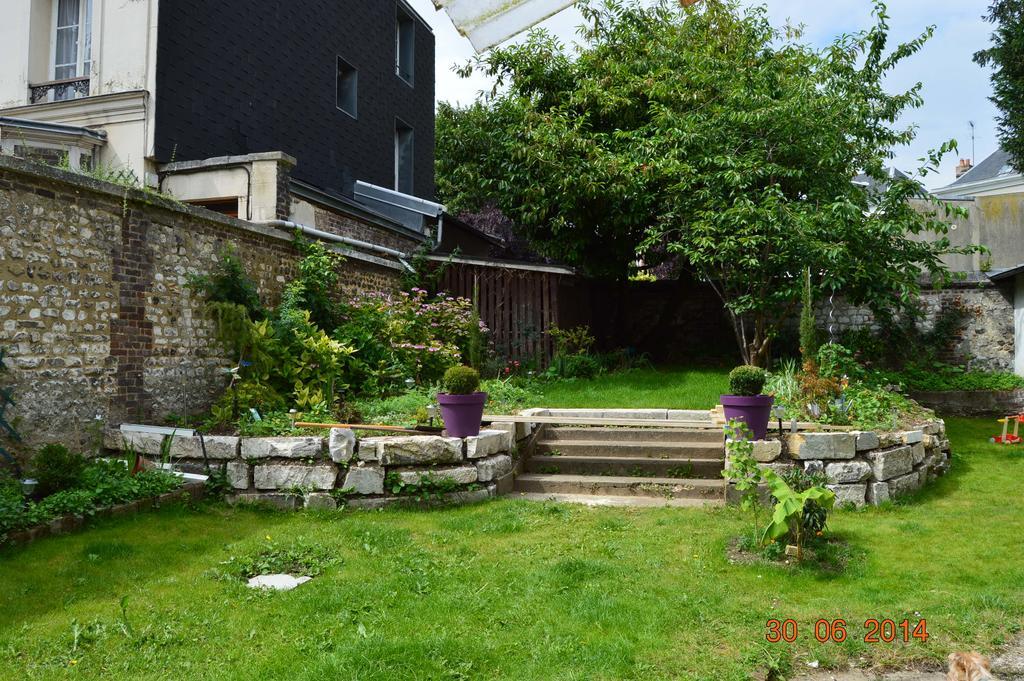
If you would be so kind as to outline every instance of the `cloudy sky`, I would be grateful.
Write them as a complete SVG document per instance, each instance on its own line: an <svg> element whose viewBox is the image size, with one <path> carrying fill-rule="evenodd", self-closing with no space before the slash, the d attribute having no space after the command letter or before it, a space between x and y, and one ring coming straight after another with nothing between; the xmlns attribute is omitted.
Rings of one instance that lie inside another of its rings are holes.
<svg viewBox="0 0 1024 681"><path fill-rule="evenodd" d="M976 158L982 159L996 149L995 108L988 100L991 89L988 72L972 62L972 53L988 44L992 26L981 20L989 0L889 0L893 40L904 40L914 37L929 25L936 25L935 36L922 52L902 64L891 83L893 90L907 88L919 81L924 85L925 107L910 113L906 122L919 126L918 140L913 146L895 150L895 166L907 170L918 168L918 160L930 149L951 138L959 141L961 157L971 157L970 120L976 122ZM782 25L788 20L806 25L807 39L818 45L828 44L834 36L871 26L871 3L867 0L742 0L748 4L766 4L775 23ZM408 0L433 27L437 41L437 96L439 100L468 103L490 85L484 78L461 79L452 72L452 67L463 64L473 53L470 43L457 33L445 14L436 12L430 0ZM543 25L567 41L573 39L581 16L571 8ZM934 188L952 182L957 159L951 155L945 159L940 173L926 183Z"/></svg>

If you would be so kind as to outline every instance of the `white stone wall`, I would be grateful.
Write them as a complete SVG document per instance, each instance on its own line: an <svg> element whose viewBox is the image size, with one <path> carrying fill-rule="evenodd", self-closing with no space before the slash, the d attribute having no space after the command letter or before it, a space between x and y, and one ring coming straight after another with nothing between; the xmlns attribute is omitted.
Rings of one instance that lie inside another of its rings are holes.
<svg viewBox="0 0 1024 681"><path fill-rule="evenodd" d="M218 436L174 437L169 445L172 462L183 471L205 471L208 462L212 468L224 467L232 491L229 499L238 502L265 502L284 507L334 508L341 504L354 507L380 507L409 497L394 494L385 483L392 478L415 489L425 476L452 483L457 499L472 500L494 496L511 486L516 446L513 428L484 430L477 437L449 438L439 436L359 437L351 430L334 429L325 437L246 438ZM110 433L107 446L124 450L130 445L138 453L152 457L159 455L166 436L146 433Z"/></svg>
<svg viewBox="0 0 1024 681"><path fill-rule="evenodd" d="M945 424L940 418L915 430L886 433L865 432L804 432L785 435L782 440L771 440L755 443L754 455L761 467L778 473L798 467L809 473L823 473L828 480L828 487L835 492L837 505L851 505L858 508L867 505L878 505L918 491L928 483L945 474L950 467L950 444L945 435ZM737 495L729 493L730 501Z"/></svg>

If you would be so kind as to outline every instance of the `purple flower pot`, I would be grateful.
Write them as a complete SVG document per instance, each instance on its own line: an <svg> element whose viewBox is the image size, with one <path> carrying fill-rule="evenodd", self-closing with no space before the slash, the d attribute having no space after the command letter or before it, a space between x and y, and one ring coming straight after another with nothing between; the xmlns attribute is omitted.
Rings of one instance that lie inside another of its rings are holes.
<svg viewBox="0 0 1024 681"><path fill-rule="evenodd" d="M720 399L723 406L727 422L734 420L744 421L753 434L755 440L762 440L766 437L771 415L771 410L774 403L774 397L766 395L748 396L740 396L722 395Z"/></svg>
<svg viewBox="0 0 1024 681"><path fill-rule="evenodd" d="M449 437L471 437L479 435L485 406L488 396L484 391L471 394L461 395L438 394L437 398L447 433Z"/></svg>

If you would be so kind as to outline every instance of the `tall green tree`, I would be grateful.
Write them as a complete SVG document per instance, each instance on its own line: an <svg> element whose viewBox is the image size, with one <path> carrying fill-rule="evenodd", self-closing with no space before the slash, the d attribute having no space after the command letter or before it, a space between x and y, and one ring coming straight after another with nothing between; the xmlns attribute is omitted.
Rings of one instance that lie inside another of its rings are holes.
<svg viewBox="0 0 1024 681"><path fill-rule="evenodd" d="M996 26L992 36L992 46L975 54L974 59L978 64L995 68L992 78L994 93L991 99L1001 112L998 118L1000 143L1010 156L1017 172L1024 172L1024 0L993 0L985 19Z"/></svg>
<svg viewBox="0 0 1024 681"><path fill-rule="evenodd" d="M571 51L545 32L536 32L521 45L493 51L473 65L498 78L493 95L465 109L442 108L438 128L438 172L441 195L458 210L493 202L520 224L542 252L566 259L591 273L622 276L636 260L671 254L697 277L713 286L730 314L744 361L763 366L782 321L798 309L805 270L812 271L816 293L835 289L883 314L912 304L923 277L949 278L940 256L949 251L945 208L914 209L908 199L925 196L922 180L952 143L932 154L911 178L890 178L885 169L895 147L912 142L916 131L896 125L902 114L921 105L920 86L890 94L882 84L901 61L919 51L933 32L930 28L911 42L890 46L885 5L874 4L875 25L868 31L842 36L820 51L803 43L798 28L773 29L763 7L744 10L733 0L708 0L686 9L669 0L650 6L633 0L583 3L582 47ZM871 197L851 180L864 171L888 188Z"/></svg>

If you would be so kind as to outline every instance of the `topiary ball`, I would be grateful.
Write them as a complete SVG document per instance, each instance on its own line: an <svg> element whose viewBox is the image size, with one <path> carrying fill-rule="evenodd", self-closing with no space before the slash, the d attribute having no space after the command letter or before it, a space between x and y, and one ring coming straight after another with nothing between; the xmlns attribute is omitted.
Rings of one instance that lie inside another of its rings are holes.
<svg viewBox="0 0 1024 681"><path fill-rule="evenodd" d="M731 371L729 376L730 394L734 396L746 397L761 395L767 378L767 372L762 368L748 365L744 365L735 368Z"/></svg>
<svg viewBox="0 0 1024 681"><path fill-rule="evenodd" d="M442 387L444 393L452 395L466 395L473 394L479 391L480 383L480 375L478 371L470 367L462 366L450 367L446 372L442 380Z"/></svg>

